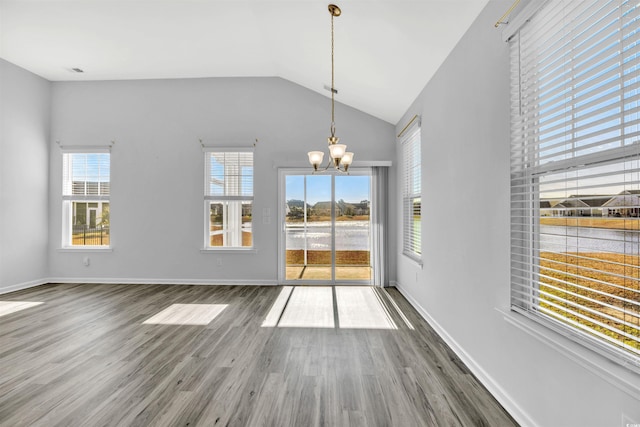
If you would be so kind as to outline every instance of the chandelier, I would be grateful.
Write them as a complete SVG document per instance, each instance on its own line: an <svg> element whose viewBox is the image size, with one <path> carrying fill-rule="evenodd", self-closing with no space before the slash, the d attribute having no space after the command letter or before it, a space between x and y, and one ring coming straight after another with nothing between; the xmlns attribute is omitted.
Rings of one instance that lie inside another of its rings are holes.
<svg viewBox="0 0 640 427"><path fill-rule="evenodd" d="M335 134L335 110L334 101L336 90L334 84L334 17L341 16L341 10L337 5L329 4L328 9L331 16L331 109L331 124L330 128L331 134L328 138L328 146L331 159L323 170L327 170L332 165L336 170L346 173L353 160L354 153L346 151L347 146L343 144L339 144L339 139ZM320 151L310 151L308 154L309 161L314 168L314 172L318 170L323 161L324 156L324 152Z"/></svg>

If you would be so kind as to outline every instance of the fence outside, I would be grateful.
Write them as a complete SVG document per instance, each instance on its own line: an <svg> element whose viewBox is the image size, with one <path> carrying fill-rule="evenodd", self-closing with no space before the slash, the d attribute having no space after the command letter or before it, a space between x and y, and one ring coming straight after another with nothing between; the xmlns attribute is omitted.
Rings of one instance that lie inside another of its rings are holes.
<svg viewBox="0 0 640 427"><path fill-rule="evenodd" d="M110 243L109 226L99 226L91 228L85 225L78 225L73 227L72 234L72 245L95 246L100 246L109 245Z"/></svg>

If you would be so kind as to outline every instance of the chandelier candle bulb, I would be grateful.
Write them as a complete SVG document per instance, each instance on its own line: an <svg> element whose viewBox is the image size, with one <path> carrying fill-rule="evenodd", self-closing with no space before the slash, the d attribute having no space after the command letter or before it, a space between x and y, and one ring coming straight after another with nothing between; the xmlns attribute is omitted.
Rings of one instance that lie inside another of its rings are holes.
<svg viewBox="0 0 640 427"><path fill-rule="evenodd" d="M329 146L329 147L331 158L336 159L341 159L345 153L346 151L347 146L343 144L334 144Z"/></svg>
<svg viewBox="0 0 640 427"><path fill-rule="evenodd" d="M350 166L353 160L354 153L352 152L345 152L341 160L341 164L344 168L344 172L347 173Z"/></svg>
<svg viewBox="0 0 640 427"><path fill-rule="evenodd" d="M320 151L310 151L312 152L308 152L309 161L314 168L316 171L318 167L322 162L324 156L324 152Z"/></svg>
<svg viewBox="0 0 640 427"><path fill-rule="evenodd" d="M352 152L345 152L341 159L341 164L345 166L348 166L352 164L354 153Z"/></svg>

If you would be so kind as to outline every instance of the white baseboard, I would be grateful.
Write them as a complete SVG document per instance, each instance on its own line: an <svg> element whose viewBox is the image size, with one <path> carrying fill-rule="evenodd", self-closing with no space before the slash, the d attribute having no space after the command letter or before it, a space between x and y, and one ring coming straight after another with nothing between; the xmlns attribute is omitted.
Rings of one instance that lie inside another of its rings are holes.
<svg viewBox="0 0 640 427"><path fill-rule="evenodd" d="M506 392L499 384L495 382L491 376L449 335L445 329L441 327L417 301L412 295L397 282L391 282L398 290L425 320L438 334L493 396L518 423L523 426L530 426L535 427L536 423L533 420Z"/></svg>
<svg viewBox="0 0 640 427"><path fill-rule="evenodd" d="M188 279L144 278L95 278L87 277L83 278L53 277L48 279L45 283L57 283L100 284L155 284L178 285L237 285L260 286L274 286L278 284L276 280L246 280L228 279L224 280L204 279Z"/></svg>
<svg viewBox="0 0 640 427"><path fill-rule="evenodd" d="M49 279L38 279L36 280L30 281L16 284L3 287L0 288L0 294L4 294L21 290L38 286L49 283Z"/></svg>

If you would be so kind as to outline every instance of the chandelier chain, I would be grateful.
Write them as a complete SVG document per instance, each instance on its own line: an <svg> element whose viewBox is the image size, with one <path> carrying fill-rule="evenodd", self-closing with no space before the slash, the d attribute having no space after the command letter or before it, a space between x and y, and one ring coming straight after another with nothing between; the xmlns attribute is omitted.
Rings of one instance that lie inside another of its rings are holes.
<svg viewBox="0 0 640 427"><path fill-rule="evenodd" d="M331 122L331 135L335 137L335 123L334 116L335 112L334 103L335 90L334 79L334 13L331 13L331 93L332 99Z"/></svg>
<svg viewBox="0 0 640 427"><path fill-rule="evenodd" d="M314 173L326 171L330 166L334 167L336 171L348 174L349 166L352 164L354 153L346 151L347 145L339 143L340 138L335 135L335 96L337 92L335 88L335 41L334 18L341 15L341 10L336 4L329 4L328 9L331 15L331 88L331 135L327 139L330 156L331 157L323 171L318 169L322 163L324 156L323 151L309 151L307 154L310 162L314 169Z"/></svg>

